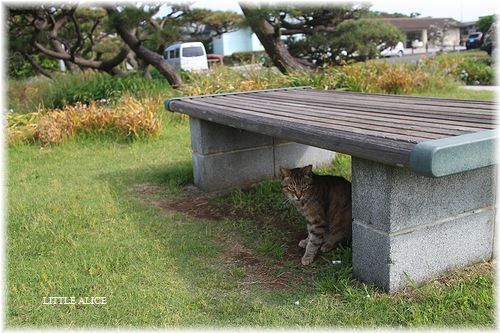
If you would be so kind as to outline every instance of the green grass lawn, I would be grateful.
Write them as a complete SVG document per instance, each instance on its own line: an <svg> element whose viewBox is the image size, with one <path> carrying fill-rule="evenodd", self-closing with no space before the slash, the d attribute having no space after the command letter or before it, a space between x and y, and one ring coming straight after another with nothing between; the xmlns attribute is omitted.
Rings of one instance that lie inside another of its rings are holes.
<svg viewBox="0 0 500 333"><path fill-rule="evenodd" d="M456 88L443 91L439 91L439 97L444 98L458 99L475 100L495 100L495 91L487 90L470 90L459 87ZM427 96L431 97L436 96L436 91L430 90L426 90L415 94L415 95L420 96Z"/></svg>
<svg viewBox="0 0 500 333"><path fill-rule="evenodd" d="M104 139L82 138L63 144L45 148L33 145L10 146L7 152L8 223L7 228L7 303L6 323L8 327L46 326L95 327L236 326L269 327L372 327L376 326L435 327L494 327L494 281L491 263L483 263L447 274L418 288L412 288L390 295L372 286L361 284L351 277L350 248L344 248L318 258L312 267L301 267L297 240L303 235L304 224L292 207L284 205L279 185L272 181L217 197L201 195L185 184L191 183L192 172L188 122L173 121L165 124L160 138L129 143L119 143ZM44 296L105 296L107 305L42 305ZM318 171L340 174L349 177L350 158L342 156L329 167Z"/></svg>

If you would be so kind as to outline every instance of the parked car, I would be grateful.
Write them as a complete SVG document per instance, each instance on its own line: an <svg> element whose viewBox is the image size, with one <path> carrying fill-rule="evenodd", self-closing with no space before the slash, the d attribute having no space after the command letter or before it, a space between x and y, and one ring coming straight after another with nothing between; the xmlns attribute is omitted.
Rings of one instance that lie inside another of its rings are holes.
<svg viewBox="0 0 500 333"><path fill-rule="evenodd" d="M493 51L497 52L496 51L496 22L493 22L488 30L484 36L483 41L483 45L482 43L481 49L485 51L491 56Z"/></svg>
<svg viewBox="0 0 500 333"><path fill-rule="evenodd" d="M380 53L381 56L386 57L396 56L400 57L404 55L404 46L403 42L399 41L394 47L386 47L386 46L385 42L379 45Z"/></svg>
<svg viewBox="0 0 500 333"><path fill-rule="evenodd" d="M208 64L206 51L203 44L200 42L191 42L187 43L174 44L170 46L165 49L164 54L164 58L170 63L176 67L180 68L187 71L200 70L208 70Z"/></svg>
<svg viewBox="0 0 500 333"><path fill-rule="evenodd" d="M466 42L466 49L470 49L479 48L482 44L482 39L483 35L482 32L474 32L476 33L472 33L467 37Z"/></svg>
<svg viewBox="0 0 500 333"><path fill-rule="evenodd" d="M207 56L208 64L209 68L213 68L215 66L224 64L224 56L222 55L216 54L210 53L212 54L207 54Z"/></svg>

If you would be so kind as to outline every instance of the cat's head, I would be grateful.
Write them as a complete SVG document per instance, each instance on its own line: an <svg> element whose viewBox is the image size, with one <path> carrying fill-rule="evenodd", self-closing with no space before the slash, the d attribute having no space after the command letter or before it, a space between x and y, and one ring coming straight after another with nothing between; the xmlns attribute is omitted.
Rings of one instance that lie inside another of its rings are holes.
<svg viewBox="0 0 500 333"><path fill-rule="evenodd" d="M286 197L292 200L297 201L308 199L312 193L313 182L312 165L310 165L300 168L288 169L280 166L280 179L283 191Z"/></svg>

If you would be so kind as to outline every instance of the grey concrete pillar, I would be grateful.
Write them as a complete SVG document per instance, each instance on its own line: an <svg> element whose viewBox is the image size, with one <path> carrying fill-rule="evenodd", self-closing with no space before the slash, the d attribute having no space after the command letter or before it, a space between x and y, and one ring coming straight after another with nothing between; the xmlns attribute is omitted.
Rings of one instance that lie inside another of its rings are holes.
<svg viewBox="0 0 500 333"><path fill-rule="evenodd" d="M352 158L353 183L353 239L352 246L353 275L364 282L372 282L392 292L408 285L408 278L417 284L448 270L492 258L493 252L495 209L495 167L486 167L466 172L438 178L430 178L418 175L405 168L399 168L356 158Z"/></svg>
<svg viewBox="0 0 500 333"><path fill-rule="evenodd" d="M268 136L254 133L194 118L190 118L190 123L194 180L196 186L206 191L219 190L248 185L256 182L275 177L279 172L280 165L291 168L311 164L317 166L329 163L334 159L334 153L323 149L281 140Z"/></svg>

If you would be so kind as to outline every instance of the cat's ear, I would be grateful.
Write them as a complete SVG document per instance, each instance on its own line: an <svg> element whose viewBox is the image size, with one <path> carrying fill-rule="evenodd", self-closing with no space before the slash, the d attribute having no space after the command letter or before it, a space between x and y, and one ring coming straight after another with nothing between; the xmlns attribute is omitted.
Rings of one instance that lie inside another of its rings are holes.
<svg viewBox="0 0 500 333"><path fill-rule="evenodd" d="M288 169L281 166L280 167L280 178L282 181L285 177L289 177L291 173L292 172Z"/></svg>
<svg viewBox="0 0 500 333"><path fill-rule="evenodd" d="M312 175L312 165L308 165L306 166L302 168L301 167L301 172L304 176L308 176Z"/></svg>

